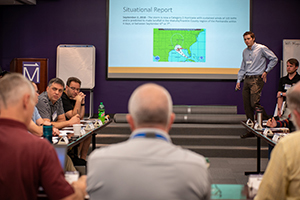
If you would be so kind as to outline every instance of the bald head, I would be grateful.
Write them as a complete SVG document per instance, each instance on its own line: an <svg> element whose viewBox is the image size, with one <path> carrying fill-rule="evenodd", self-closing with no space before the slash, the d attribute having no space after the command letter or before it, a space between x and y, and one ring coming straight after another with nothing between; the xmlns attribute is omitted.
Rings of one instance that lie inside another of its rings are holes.
<svg viewBox="0 0 300 200"><path fill-rule="evenodd" d="M138 87L132 94L129 100L128 107L129 112L132 117L135 127L147 127L164 126L168 126L170 121L170 117L172 112L172 100L170 95L168 91L164 88L156 84L150 83Z"/></svg>

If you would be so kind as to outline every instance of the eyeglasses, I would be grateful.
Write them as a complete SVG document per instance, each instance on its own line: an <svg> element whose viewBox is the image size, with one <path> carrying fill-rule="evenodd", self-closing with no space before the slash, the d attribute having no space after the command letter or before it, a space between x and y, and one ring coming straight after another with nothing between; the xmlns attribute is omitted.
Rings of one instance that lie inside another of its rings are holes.
<svg viewBox="0 0 300 200"><path fill-rule="evenodd" d="M80 90L80 88L70 87L71 90L72 88L73 92L75 90L79 92Z"/></svg>
<svg viewBox="0 0 300 200"><path fill-rule="evenodd" d="M41 92L38 90L36 90L36 93L39 94Z"/></svg>
<svg viewBox="0 0 300 200"><path fill-rule="evenodd" d="M55 92L58 90L59 93L62 93L63 91L63 89L59 89L55 87L50 88Z"/></svg>

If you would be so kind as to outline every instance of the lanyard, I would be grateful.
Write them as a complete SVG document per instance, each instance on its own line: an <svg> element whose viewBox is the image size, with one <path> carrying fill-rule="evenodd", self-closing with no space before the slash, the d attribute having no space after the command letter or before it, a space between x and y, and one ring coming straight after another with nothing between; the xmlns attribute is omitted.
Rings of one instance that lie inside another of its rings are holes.
<svg viewBox="0 0 300 200"><path fill-rule="evenodd" d="M149 133L139 133L133 136L132 139L140 137L149 138L156 138L167 141L168 142L169 142L167 138L164 136L160 134L151 132L147 132Z"/></svg>

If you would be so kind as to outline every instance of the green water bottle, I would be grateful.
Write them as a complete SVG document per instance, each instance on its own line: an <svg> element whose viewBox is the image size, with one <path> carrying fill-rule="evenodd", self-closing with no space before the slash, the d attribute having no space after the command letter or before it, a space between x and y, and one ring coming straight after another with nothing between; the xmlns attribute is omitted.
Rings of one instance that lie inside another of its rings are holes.
<svg viewBox="0 0 300 200"><path fill-rule="evenodd" d="M104 107L103 102L100 102L100 104L98 108L98 119L100 119L104 125L105 119L105 105Z"/></svg>

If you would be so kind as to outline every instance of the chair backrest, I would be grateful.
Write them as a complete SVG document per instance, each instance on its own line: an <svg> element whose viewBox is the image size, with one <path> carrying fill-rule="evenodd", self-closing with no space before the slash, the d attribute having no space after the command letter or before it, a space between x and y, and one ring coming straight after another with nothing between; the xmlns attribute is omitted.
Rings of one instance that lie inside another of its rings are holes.
<svg viewBox="0 0 300 200"><path fill-rule="evenodd" d="M281 109L281 113L285 113L284 112L286 109L286 101L283 101ZM278 116L278 105L277 103L274 111L274 116L273 114L274 118L276 116Z"/></svg>

